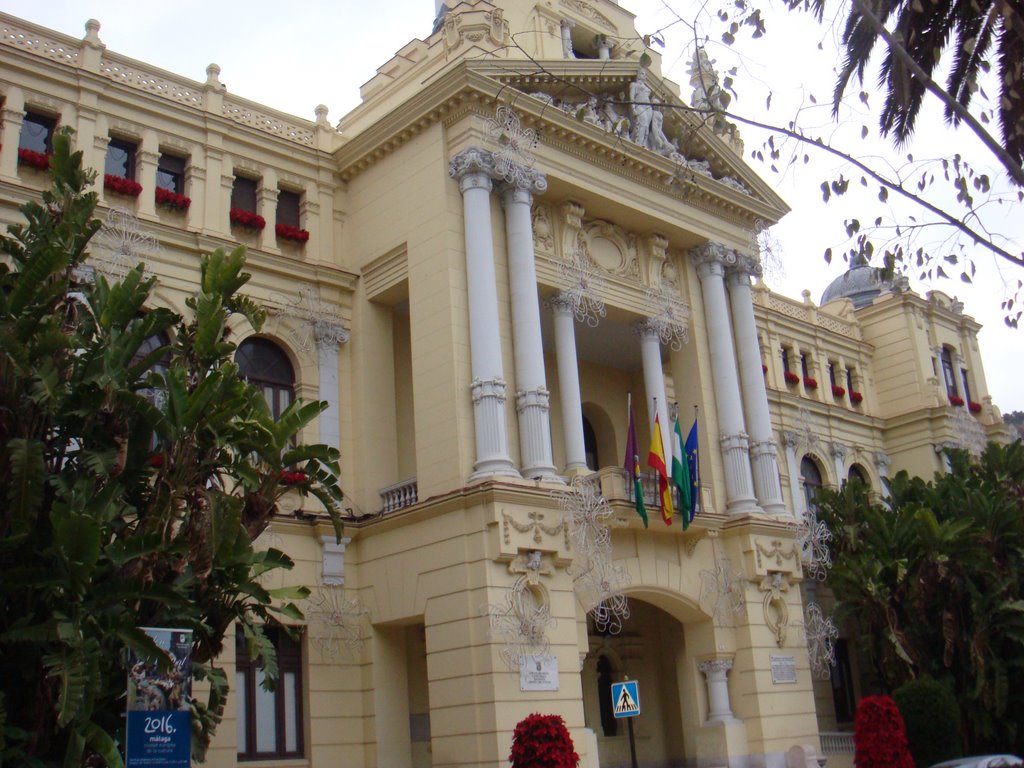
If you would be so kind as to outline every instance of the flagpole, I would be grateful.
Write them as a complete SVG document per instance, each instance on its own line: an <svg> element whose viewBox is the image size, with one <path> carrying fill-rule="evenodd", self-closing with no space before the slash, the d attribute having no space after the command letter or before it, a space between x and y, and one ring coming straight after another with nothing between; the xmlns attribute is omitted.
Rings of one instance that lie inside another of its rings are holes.
<svg viewBox="0 0 1024 768"><path fill-rule="evenodd" d="M701 488L700 479L700 474L699 451L695 462L696 470L695 490L697 497L695 505L695 514L702 512ZM697 424L698 412L698 407L695 403L694 408L694 424ZM698 442L699 440L699 427L698 429Z"/></svg>

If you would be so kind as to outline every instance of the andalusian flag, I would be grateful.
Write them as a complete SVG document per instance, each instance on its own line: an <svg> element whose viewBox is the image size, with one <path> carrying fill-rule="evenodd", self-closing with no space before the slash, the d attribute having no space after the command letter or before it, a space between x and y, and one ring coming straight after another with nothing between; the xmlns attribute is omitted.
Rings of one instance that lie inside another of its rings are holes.
<svg viewBox="0 0 1024 768"><path fill-rule="evenodd" d="M658 474L660 495L663 520L667 525L671 525L673 513L672 489L669 480L668 466L666 461L659 416L656 414L653 430L651 449L648 458L648 463Z"/></svg>
<svg viewBox="0 0 1024 768"><path fill-rule="evenodd" d="M679 419L677 414L674 424L672 444L672 482L679 493L680 510L683 529L686 530L692 519L691 512L691 497L692 485L687 458L684 452L684 447Z"/></svg>
<svg viewBox="0 0 1024 768"><path fill-rule="evenodd" d="M631 405L631 395L628 401L628 426L626 450L624 462L624 469L634 489L636 512L644 522L644 528L648 527L648 518L645 506L642 484L640 474L640 466L634 420Z"/></svg>

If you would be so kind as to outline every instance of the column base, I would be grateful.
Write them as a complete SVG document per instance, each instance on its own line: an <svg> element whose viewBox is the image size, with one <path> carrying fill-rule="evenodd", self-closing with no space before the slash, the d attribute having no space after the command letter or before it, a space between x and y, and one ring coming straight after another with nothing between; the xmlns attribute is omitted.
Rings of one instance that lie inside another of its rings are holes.
<svg viewBox="0 0 1024 768"><path fill-rule="evenodd" d="M491 459L479 462L474 465L474 472L468 477L468 482L473 483L503 477L520 479L522 477L513 465L511 459Z"/></svg>

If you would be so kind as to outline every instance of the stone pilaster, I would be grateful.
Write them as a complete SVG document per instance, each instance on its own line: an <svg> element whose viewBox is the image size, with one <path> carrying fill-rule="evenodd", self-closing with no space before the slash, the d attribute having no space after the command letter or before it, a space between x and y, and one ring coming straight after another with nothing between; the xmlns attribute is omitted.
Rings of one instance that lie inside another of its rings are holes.
<svg viewBox="0 0 1024 768"><path fill-rule="evenodd" d="M341 325L332 323L318 323L313 327L317 344L319 393L317 399L328 402L328 406L319 416L320 442L340 450L340 382L338 358L340 345L349 341L349 333Z"/></svg>

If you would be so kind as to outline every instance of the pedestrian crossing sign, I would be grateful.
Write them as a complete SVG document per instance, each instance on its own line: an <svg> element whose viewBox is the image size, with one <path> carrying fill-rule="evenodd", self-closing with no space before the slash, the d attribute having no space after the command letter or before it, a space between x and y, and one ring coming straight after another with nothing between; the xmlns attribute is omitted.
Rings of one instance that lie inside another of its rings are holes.
<svg viewBox="0 0 1024 768"><path fill-rule="evenodd" d="M635 717L640 714L640 704L638 688L638 681L633 680L612 684L612 697L614 717L619 718Z"/></svg>

